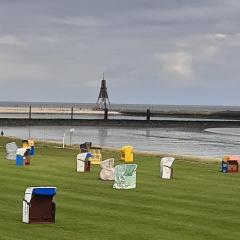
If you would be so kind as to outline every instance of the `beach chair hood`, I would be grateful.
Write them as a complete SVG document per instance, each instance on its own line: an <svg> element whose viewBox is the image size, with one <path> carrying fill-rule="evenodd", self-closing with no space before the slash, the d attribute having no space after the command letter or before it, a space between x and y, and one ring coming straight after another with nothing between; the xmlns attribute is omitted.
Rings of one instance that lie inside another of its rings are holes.
<svg viewBox="0 0 240 240"><path fill-rule="evenodd" d="M24 156L24 155L28 150L28 148L18 148L16 152L16 155Z"/></svg>
<svg viewBox="0 0 240 240"><path fill-rule="evenodd" d="M84 153L81 153L77 155L77 160L85 161L89 159L88 158L92 157L92 154L88 152Z"/></svg>
<svg viewBox="0 0 240 240"><path fill-rule="evenodd" d="M161 165L164 166L165 166L170 168L175 160L175 158L171 157L165 157L161 159Z"/></svg>

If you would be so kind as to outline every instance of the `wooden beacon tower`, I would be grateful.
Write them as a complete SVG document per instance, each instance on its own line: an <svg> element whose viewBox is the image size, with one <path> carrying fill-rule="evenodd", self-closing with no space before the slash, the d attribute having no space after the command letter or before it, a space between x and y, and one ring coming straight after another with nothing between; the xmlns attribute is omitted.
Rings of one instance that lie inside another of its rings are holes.
<svg viewBox="0 0 240 240"><path fill-rule="evenodd" d="M96 105L97 109L103 110L110 109L110 103L107 91L106 80L104 78L104 72L103 74L103 78L101 82L101 86L98 98Z"/></svg>

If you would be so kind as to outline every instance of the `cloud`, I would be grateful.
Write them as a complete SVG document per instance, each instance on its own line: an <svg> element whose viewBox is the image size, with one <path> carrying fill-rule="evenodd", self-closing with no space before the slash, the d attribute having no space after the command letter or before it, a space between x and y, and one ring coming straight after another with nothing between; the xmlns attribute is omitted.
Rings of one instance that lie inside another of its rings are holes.
<svg viewBox="0 0 240 240"><path fill-rule="evenodd" d="M217 33L215 34L201 34L185 36L181 39L178 39L174 42L170 43L169 49L172 50L168 52L155 54L155 58L160 64L160 74L164 72L171 75L177 79L174 80L179 80L181 77L182 82L191 83L196 82L201 80L197 80L198 72L198 67L207 64L220 62L219 57L223 53L226 42L222 42L222 40L227 38L227 35L222 33Z"/></svg>
<svg viewBox="0 0 240 240"><path fill-rule="evenodd" d="M169 52L171 53L158 54L157 53L156 58L160 63L160 68L164 71L174 74L176 76L184 77L188 77L192 75L192 56L186 52Z"/></svg>
<svg viewBox="0 0 240 240"><path fill-rule="evenodd" d="M98 27L103 27L107 25L107 24L103 19L99 17L89 16L77 16L79 17L65 18L58 18L53 20L53 21L61 24L65 24L74 26L83 27L87 27L91 28Z"/></svg>
<svg viewBox="0 0 240 240"><path fill-rule="evenodd" d="M15 87L19 84L18 79L22 84L25 83L33 83L36 81L43 81L43 80L48 78L49 77L47 71L41 66L40 66L33 64L28 63L12 62L1 62L0 60L0 73L1 79L0 77L0 82L8 82L9 86ZM12 86L12 84L15 84L15 86ZM31 81L28 80L32 79L31 80Z"/></svg>
<svg viewBox="0 0 240 240"><path fill-rule="evenodd" d="M101 0L92 0L88 1L78 0L43 0L39 1L25 0L0 0L1 4L0 13L0 71L1 87L5 86L6 91L1 95L1 99L13 100L15 96L7 94L11 89L23 82L28 86L34 82L34 86L39 86L32 89L32 101L42 97L42 92L47 93L43 96L48 100L62 101L62 96L69 101L88 102L94 101L99 90L102 72L106 72L106 77L113 102L146 102L160 103L164 102L179 103L179 99L193 103L208 102L209 105L213 101L225 104L226 98L218 99L213 96L207 100L204 91L211 88L216 92L223 92L227 85L230 90L238 89L240 84L237 78L240 73L238 62L240 54L239 14L240 0L203 0L199 1L185 0L158 1L136 0L127 1ZM166 93L175 89L174 100ZM119 90L124 88L124 98ZM23 94L19 93L18 99L24 98ZM186 91L191 88L191 94ZM199 86L203 86L201 93ZM196 94L200 97L195 99Z"/></svg>
<svg viewBox="0 0 240 240"><path fill-rule="evenodd" d="M20 45L21 43L21 42L17 37L8 35L4 35L6 36L0 36L0 45Z"/></svg>
<svg viewBox="0 0 240 240"><path fill-rule="evenodd" d="M214 35L217 39L224 39L228 36L227 35L222 33L218 33Z"/></svg>

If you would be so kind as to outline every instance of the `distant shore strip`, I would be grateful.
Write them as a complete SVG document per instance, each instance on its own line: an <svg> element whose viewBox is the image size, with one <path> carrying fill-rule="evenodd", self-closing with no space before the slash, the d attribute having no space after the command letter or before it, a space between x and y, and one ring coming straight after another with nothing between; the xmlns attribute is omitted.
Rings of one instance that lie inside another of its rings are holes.
<svg viewBox="0 0 240 240"><path fill-rule="evenodd" d="M223 128L227 127L228 128L232 127L239 128L240 126L240 121L208 121L200 120L202 121L195 120L197 121L177 120L153 120L149 121L145 120L134 120L112 119L105 120L103 119L39 119L33 118L35 119L21 118L0 118L0 125L3 126L63 126L85 126L120 127L143 128L185 128L186 130L190 128L192 129L194 128L199 130L209 128Z"/></svg>
<svg viewBox="0 0 240 240"><path fill-rule="evenodd" d="M85 108L79 108L59 107L14 107L0 107L0 114L28 114L31 109L31 113L38 114L71 114L72 109L74 109L74 114L93 115L103 115L105 111L91 109ZM116 111L109 111L108 114L111 115L117 115L121 114L120 112Z"/></svg>
<svg viewBox="0 0 240 240"><path fill-rule="evenodd" d="M227 111L202 110L198 111L198 110L192 111L194 110L176 110L174 111L170 110L166 111L152 110L148 109L142 110L110 109L108 109L107 116L121 116L119 115L128 116L142 116L147 118L147 115L149 115L149 118L154 117L185 118L212 119L239 120L240 120L240 111L235 111L225 110ZM61 115L103 115L105 114L103 110L97 110L92 108L78 107L39 107L33 106L35 107L27 106L29 107L9 106L0 106L0 119L2 114L17 115L19 114L52 115L56 114Z"/></svg>

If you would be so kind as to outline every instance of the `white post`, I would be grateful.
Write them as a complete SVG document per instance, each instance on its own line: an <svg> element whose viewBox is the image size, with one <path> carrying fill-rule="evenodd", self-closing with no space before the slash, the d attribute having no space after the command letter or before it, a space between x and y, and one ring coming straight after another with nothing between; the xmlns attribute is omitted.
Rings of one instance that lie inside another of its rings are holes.
<svg viewBox="0 0 240 240"><path fill-rule="evenodd" d="M76 129L72 128L70 130L70 147L72 143L72 135L75 130Z"/></svg>
<svg viewBox="0 0 240 240"><path fill-rule="evenodd" d="M65 133L63 134L62 143L62 148L66 147L65 146Z"/></svg>

